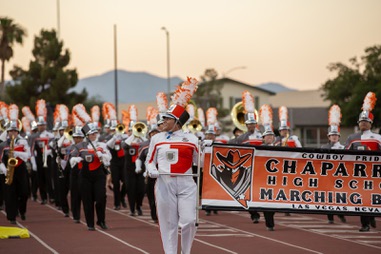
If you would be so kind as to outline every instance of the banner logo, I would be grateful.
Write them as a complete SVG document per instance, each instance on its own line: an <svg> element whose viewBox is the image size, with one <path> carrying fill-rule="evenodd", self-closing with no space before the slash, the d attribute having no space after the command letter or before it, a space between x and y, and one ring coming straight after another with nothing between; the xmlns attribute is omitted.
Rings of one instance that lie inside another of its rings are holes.
<svg viewBox="0 0 381 254"><path fill-rule="evenodd" d="M247 201L251 201L251 184L253 153L253 149L239 149L231 150L230 148L224 149L220 149L215 153L211 153L217 155L213 157L211 167L211 174L216 181L237 201L246 209L248 209Z"/></svg>

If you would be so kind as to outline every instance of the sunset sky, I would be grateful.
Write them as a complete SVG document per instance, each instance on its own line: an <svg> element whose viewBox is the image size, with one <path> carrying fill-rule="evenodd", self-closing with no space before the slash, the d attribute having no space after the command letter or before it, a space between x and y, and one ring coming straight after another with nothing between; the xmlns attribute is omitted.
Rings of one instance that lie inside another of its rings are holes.
<svg viewBox="0 0 381 254"><path fill-rule="evenodd" d="M166 78L167 73L166 64L166 36L161 27L165 26L170 34L170 42L171 76L178 76L184 79L188 76L199 77L208 68L215 68L220 75L224 73L229 77L249 84L256 85L267 82L277 82L289 87L301 90L317 89L328 79L334 75L327 70L328 63L338 62L349 63L348 59L354 56L362 56L366 47L381 44L381 1L377 0L203 0L183 1L179 0L60 0L60 37L64 42L64 47L70 50L72 59L69 67L77 69L80 78L101 74L114 68L113 25L117 24L118 68L130 71L143 71ZM14 47L14 58L6 64L6 79L10 78L8 73L14 64L27 68L31 59L34 37L43 29L57 29L57 0L0 0L0 16L7 16L25 28L28 34L23 45Z"/></svg>

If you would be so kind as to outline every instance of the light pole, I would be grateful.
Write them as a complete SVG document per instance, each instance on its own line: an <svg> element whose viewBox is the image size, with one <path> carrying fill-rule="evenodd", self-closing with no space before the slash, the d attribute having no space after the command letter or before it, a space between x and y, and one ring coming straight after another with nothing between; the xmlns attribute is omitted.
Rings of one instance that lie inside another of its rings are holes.
<svg viewBox="0 0 381 254"><path fill-rule="evenodd" d="M60 36L60 0L57 0L57 37L59 40Z"/></svg>
<svg viewBox="0 0 381 254"><path fill-rule="evenodd" d="M169 97L170 95L170 54L169 37L169 32L165 27L160 28L165 31L166 35L167 52L167 91Z"/></svg>
<svg viewBox="0 0 381 254"><path fill-rule="evenodd" d="M224 78L225 78L227 74L232 72L236 70L242 69L246 69L246 66L239 66L232 68L225 72L224 71L222 75L223 77Z"/></svg>

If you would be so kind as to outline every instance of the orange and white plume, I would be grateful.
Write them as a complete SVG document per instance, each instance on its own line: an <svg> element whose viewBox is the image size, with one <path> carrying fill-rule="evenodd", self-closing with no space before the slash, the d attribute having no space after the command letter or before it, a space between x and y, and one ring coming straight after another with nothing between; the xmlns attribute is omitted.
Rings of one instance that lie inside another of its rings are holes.
<svg viewBox="0 0 381 254"><path fill-rule="evenodd" d="M72 117L74 127L75 126L84 126L84 122L82 122L80 118L75 114L73 112Z"/></svg>
<svg viewBox="0 0 381 254"><path fill-rule="evenodd" d="M60 104L59 106L59 110L61 121L68 121L69 117L69 111L67 106L63 104Z"/></svg>
<svg viewBox="0 0 381 254"><path fill-rule="evenodd" d="M272 127L273 121L273 113L272 109L269 105L265 104L261 106L259 114L260 114L260 117L261 123L263 126L267 125Z"/></svg>
<svg viewBox="0 0 381 254"><path fill-rule="evenodd" d="M8 119L8 105L6 103L2 102L1 101L0 108L2 118L7 119Z"/></svg>
<svg viewBox="0 0 381 254"><path fill-rule="evenodd" d="M55 108L55 110L53 114L53 117L54 123L61 122L62 120L60 116L60 104L57 104Z"/></svg>
<svg viewBox="0 0 381 254"><path fill-rule="evenodd" d="M187 79L188 80L183 82L181 86L178 87L174 93L171 98L172 100L172 104L179 105L185 108L188 103L193 95L197 89L197 85L198 83L197 79L188 77Z"/></svg>
<svg viewBox="0 0 381 254"><path fill-rule="evenodd" d="M166 112L168 107L168 100L166 94L162 92L158 92L160 93L157 93L156 98L157 106L160 113Z"/></svg>
<svg viewBox="0 0 381 254"><path fill-rule="evenodd" d="M22 112L23 114L30 122L35 121L35 117L31 110L28 106L25 106L22 108Z"/></svg>
<svg viewBox="0 0 381 254"><path fill-rule="evenodd" d="M116 110L114 104L107 102L103 104L105 111L106 111L107 119L114 120L118 119L117 118L116 114Z"/></svg>
<svg viewBox="0 0 381 254"><path fill-rule="evenodd" d="M329 111L328 122L329 125L332 126L330 125L340 126L342 114L341 116L341 110L339 106L337 105L332 105Z"/></svg>
<svg viewBox="0 0 381 254"><path fill-rule="evenodd" d="M156 118L159 113L158 109L154 108L153 108L151 112L149 124L152 125L157 124L157 118Z"/></svg>
<svg viewBox="0 0 381 254"><path fill-rule="evenodd" d="M254 98L250 92L248 91L243 91L242 94L242 98L243 106L245 110L246 113L254 113L255 111L254 102Z"/></svg>
<svg viewBox="0 0 381 254"><path fill-rule="evenodd" d="M91 109L91 117L93 122L95 122L99 123L100 115L100 109L98 105L94 105Z"/></svg>
<svg viewBox="0 0 381 254"><path fill-rule="evenodd" d="M148 106L146 109L146 117L147 123L149 123L151 119L151 115L152 111L154 108L152 106Z"/></svg>
<svg viewBox="0 0 381 254"><path fill-rule="evenodd" d="M206 112L207 125L210 126L208 125L213 125L217 123L217 117L218 113L216 108L212 107L210 108L206 111Z"/></svg>
<svg viewBox="0 0 381 254"><path fill-rule="evenodd" d="M198 107L197 110L198 119L203 127L204 125L205 127L205 116L204 112L202 108Z"/></svg>
<svg viewBox="0 0 381 254"><path fill-rule="evenodd" d="M186 107L186 111L187 111L190 117L188 118L191 120L195 119L195 108L193 104L188 104Z"/></svg>
<svg viewBox="0 0 381 254"><path fill-rule="evenodd" d="M43 116L46 121L47 112L45 100L41 99L39 100L37 100L36 105L36 113L37 117L42 116Z"/></svg>
<svg viewBox="0 0 381 254"><path fill-rule="evenodd" d="M31 121L25 116L24 115L21 119L22 124L23 128L23 131L28 134L31 132L31 128L30 123Z"/></svg>
<svg viewBox="0 0 381 254"><path fill-rule="evenodd" d="M7 117L11 120L16 121L18 120L19 113L19 109L17 105L15 104L10 104L8 109L9 111L9 117Z"/></svg>
<svg viewBox="0 0 381 254"><path fill-rule="evenodd" d="M138 114L136 106L133 104L134 105L130 105L128 109L130 118L130 121L135 122L137 122L138 117L137 119Z"/></svg>
<svg viewBox="0 0 381 254"><path fill-rule="evenodd" d="M86 109L83 104L77 104L73 107L72 114L73 112L73 117L78 117L83 123L87 123L92 121L92 120L89 114L87 113Z"/></svg>
<svg viewBox="0 0 381 254"><path fill-rule="evenodd" d="M288 111L287 107L283 106L281 106L278 111L280 112L278 112L279 114L279 120L282 121L288 121Z"/></svg>
<svg viewBox="0 0 381 254"><path fill-rule="evenodd" d="M373 109L376 103L377 98L376 97L375 93L371 92L368 92L364 99L364 100L362 108L365 111L369 111L370 113Z"/></svg>
<svg viewBox="0 0 381 254"><path fill-rule="evenodd" d="M130 116L128 111L124 110L123 109L121 113L122 115L122 122L125 126L127 132L129 127L130 121Z"/></svg>

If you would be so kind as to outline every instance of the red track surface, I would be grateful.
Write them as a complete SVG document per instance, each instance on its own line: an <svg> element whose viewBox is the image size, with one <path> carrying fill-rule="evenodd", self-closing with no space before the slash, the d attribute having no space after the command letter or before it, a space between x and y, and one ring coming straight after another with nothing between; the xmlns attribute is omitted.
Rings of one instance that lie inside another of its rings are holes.
<svg viewBox="0 0 381 254"><path fill-rule="evenodd" d="M248 212L221 212L217 215L205 216L204 211L200 211L200 223L191 253L211 253L215 254L222 253L329 253L364 254L381 253L381 219L377 218L378 228L365 233L359 233L359 217L347 217L347 223L340 223L337 217L335 224L329 226L325 215L295 214L288 216L278 212L275 216L275 231L271 232L267 231L262 216L259 224L251 223ZM41 205L37 202L29 201L26 221L18 220L18 225L29 229L31 235L30 239L10 239L0 240L0 253L10 254L15 253L111 253L163 253L158 226L149 218L149 209L146 202L143 208L144 216L130 217L128 209L117 211L112 210L112 195L108 193L108 207L106 213L106 219L109 229L105 231L98 229L94 232L88 231L82 213L81 224L75 224L71 218L65 218L61 212L51 205ZM11 226L6 219L4 211L0 215L0 226Z"/></svg>

